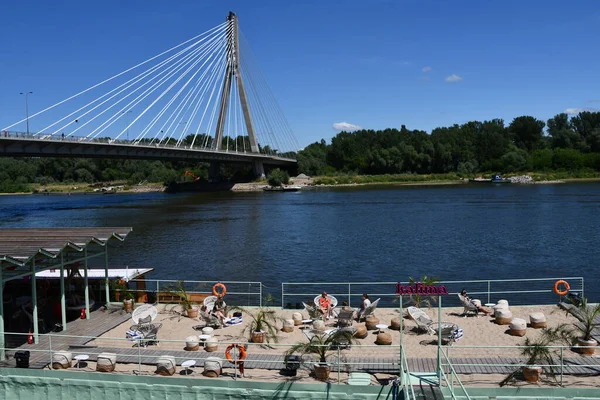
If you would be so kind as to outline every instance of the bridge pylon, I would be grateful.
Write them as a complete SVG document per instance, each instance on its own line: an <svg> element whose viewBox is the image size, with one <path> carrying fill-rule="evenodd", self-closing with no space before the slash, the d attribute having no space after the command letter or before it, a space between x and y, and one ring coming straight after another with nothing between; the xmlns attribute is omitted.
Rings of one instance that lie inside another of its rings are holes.
<svg viewBox="0 0 600 400"><path fill-rule="evenodd" d="M259 153L260 151L256 137L245 88L240 66L238 19L235 13L230 12L226 19L229 26L229 30L227 36L227 46L228 50L227 59L227 65L224 78L224 82L220 98L220 105L214 140L212 145L214 150L220 149L222 142L226 119L229 107L232 85L234 78L238 89L239 99L243 114L244 120L250 143L250 149L252 153ZM264 176L264 167L261 160L255 160L253 163L253 171L256 176Z"/></svg>

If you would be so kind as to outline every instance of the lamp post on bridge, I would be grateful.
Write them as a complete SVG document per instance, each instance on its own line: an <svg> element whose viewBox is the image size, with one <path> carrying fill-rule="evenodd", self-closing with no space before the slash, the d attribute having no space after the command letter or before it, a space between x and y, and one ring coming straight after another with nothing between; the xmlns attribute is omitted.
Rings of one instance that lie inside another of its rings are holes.
<svg viewBox="0 0 600 400"><path fill-rule="evenodd" d="M33 94L34 93L30 91L28 92L21 92L20 94L25 96L25 100L26 116L26 130L28 136L29 134L29 123L28 118L29 120L28 109L28 96L29 94Z"/></svg>
<svg viewBox="0 0 600 400"><path fill-rule="evenodd" d="M127 121L127 133L126 131L127 138L128 143L129 141L129 122L130 118L129 115L132 111L133 110L129 110L127 111L123 111L122 114L126 114L127 118L126 123Z"/></svg>

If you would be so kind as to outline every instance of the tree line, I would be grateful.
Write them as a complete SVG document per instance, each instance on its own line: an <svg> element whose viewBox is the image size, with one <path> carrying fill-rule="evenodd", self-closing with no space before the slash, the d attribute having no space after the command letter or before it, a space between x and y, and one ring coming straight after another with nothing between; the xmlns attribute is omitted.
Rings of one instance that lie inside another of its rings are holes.
<svg viewBox="0 0 600 400"><path fill-rule="evenodd" d="M487 121L472 121L459 125L435 128L430 133L420 130L409 130L403 124L400 129L370 130L365 129L352 132L339 132L328 145L325 140L311 144L298 153L298 170L308 175L329 175L338 173L361 174L398 174L402 173L429 174L457 173L463 175L492 171L499 172L538 171L561 171L600 170L600 112L585 111L571 117L563 112L545 122L530 116L518 116L507 127L502 119L494 119Z"/></svg>

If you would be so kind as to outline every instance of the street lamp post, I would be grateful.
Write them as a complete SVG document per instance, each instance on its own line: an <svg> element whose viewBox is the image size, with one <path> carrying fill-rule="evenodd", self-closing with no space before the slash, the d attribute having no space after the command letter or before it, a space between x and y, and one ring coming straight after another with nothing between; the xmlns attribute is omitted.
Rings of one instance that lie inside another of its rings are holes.
<svg viewBox="0 0 600 400"><path fill-rule="evenodd" d="M30 91L28 92L21 92L20 94L25 96L26 115L26 127L27 135L29 135L29 125L28 118L29 120L28 109L28 96L29 94L33 94L34 93Z"/></svg>

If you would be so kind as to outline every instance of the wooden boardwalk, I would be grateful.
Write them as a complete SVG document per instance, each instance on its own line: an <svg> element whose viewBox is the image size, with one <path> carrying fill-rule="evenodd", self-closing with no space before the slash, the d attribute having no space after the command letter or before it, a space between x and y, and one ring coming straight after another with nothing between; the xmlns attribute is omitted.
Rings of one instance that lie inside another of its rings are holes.
<svg viewBox="0 0 600 400"><path fill-rule="evenodd" d="M153 365L159 356L168 355L175 357L178 365L189 359L195 360L200 367L208 357L217 357L224 358L224 349L220 348L218 352L206 352L201 349L197 352L166 350L161 350L159 346L148 346L147 348L141 347L120 348L106 347L92 347L78 350L70 349L75 353L87 353L90 357L90 361L95 361L99 353L105 352L118 353L118 363L138 364ZM515 369L510 365L518 365L521 361L517 358L458 358L451 358L455 371L460 374L507 374ZM363 357L349 357L343 359L339 369L344 372L393 373L398 372L398 358L390 357L385 358ZM600 375L600 358L592 357L571 357L565 359L565 365L563 373L567 375ZM253 353L251 352L245 362L245 369L257 369L279 370L285 367L282 355ZM431 373L436 371L436 358L408 358L409 371L414 372ZM332 368L335 372L338 367L337 361L332 360ZM234 366L224 361L224 366ZM42 362L36 367L40 368Z"/></svg>
<svg viewBox="0 0 600 400"><path fill-rule="evenodd" d="M43 368L51 362L51 354L47 351L51 348L54 351L67 350L73 346L81 346L119 325L131 318L131 314L126 313L121 309L111 309L104 311L95 311L91 313L89 320L85 319L78 319L68 323L66 331L53 334L51 337L44 335L39 336L39 343L35 344L24 344L7 351L7 360L0 363L0 367L15 367L15 362L13 356L16 351L23 350L30 351L30 368ZM84 337L78 338L74 338L69 335Z"/></svg>

